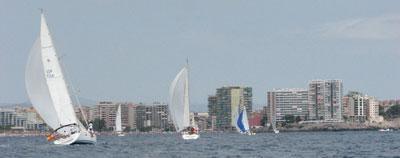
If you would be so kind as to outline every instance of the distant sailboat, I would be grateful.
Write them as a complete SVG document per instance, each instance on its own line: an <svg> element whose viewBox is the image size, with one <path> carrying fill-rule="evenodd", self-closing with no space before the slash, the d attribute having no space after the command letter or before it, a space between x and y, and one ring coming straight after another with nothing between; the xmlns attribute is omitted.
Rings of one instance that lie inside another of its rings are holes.
<svg viewBox="0 0 400 158"><path fill-rule="evenodd" d="M392 129L388 128L384 129L380 129L377 131L383 132L387 132L394 131Z"/></svg>
<svg viewBox="0 0 400 158"><path fill-rule="evenodd" d="M118 136L124 136L124 134L122 130L122 126L121 113L121 105L119 105L117 110L115 122L116 127L115 130Z"/></svg>
<svg viewBox="0 0 400 158"><path fill-rule="evenodd" d="M273 130L274 133L277 134L279 133L279 131L276 127L276 114L275 110L272 109L272 107L271 105L270 110L272 115L271 119L272 119L271 123Z"/></svg>
<svg viewBox="0 0 400 158"><path fill-rule="evenodd" d="M54 144L68 145L73 144L81 144L96 143L96 136L92 129L87 130L78 119L74 111L73 106L59 61L59 57L57 55L43 12L41 13L41 28L40 35L34 44L29 57L26 68L25 77L26 89L31 102L48 126L53 129L53 133L47 136L49 141L54 141Z"/></svg>
<svg viewBox="0 0 400 158"><path fill-rule="evenodd" d="M247 115L246 108L244 105L242 110L240 106L239 106L237 119L236 120L236 128L238 131L238 132L242 134L255 135L255 133L253 133L250 131L248 119Z"/></svg>
<svg viewBox="0 0 400 158"><path fill-rule="evenodd" d="M169 93L170 97L169 106L169 110L177 132L181 132L183 140L184 139L197 139L199 138L198 129L192 125L190 125L189 102L189 96L188 69L188 65L186 65L177 75L171 84Z"/></svg>

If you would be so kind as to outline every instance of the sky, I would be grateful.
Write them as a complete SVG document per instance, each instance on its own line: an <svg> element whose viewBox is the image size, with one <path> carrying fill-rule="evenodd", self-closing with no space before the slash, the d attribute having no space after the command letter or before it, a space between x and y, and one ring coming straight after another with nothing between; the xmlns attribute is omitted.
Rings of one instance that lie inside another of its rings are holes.
<svg viewBox="0 0 400 158"><path fill-rule="evenodd" d="M177 0L161 0L143 1L129 0L111 1L107 0L65 1L43 0L16 0L10 1L0 0L0 103L19 103L28 101L24 80L25 67L30 49L39 34L40 20L40 8L44 9L57 52L61 57L70 83L80 91L78 96L97 101L103 100L151 103L155 101L167 102L169 85L188 58L190 67L190 88L191 108L196 111L207 111L207 96L215 94L215 88L231 85L253 86L253 100L257 109L266 104L266 92L275 88L307 88L307 83L313 79L342 79L345 91L357 90L380 99L391 99L400 98L399 86L400 76L398 69L400 65L400 1L383 0L379 1L367 0L337 0L333 1L311 0L294 1L284 0L205 0L199 1Z"/></svg>

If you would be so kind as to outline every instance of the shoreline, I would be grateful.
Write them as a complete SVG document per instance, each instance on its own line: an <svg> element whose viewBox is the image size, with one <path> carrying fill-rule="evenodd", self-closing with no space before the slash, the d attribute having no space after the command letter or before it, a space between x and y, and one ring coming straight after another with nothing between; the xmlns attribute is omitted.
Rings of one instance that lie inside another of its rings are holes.
<svg viewBox="0 0 400 158"><path fill-rule="evenodd" d="M377 131L382 128L357 128L337 129L331 129L327 128L321 129L293 129L289 128L287 129L279 128L281 129L277 129L282 133L288 133L299 132L303 133L304 132L338 132L355 131L353 132L362 131ZM35 133L28 132L24 133L5 132L7 133L0 134L0 138L3 137L28 137L45 136L47 132ZM175 132L129 132L131 133L126 133L127 136L142 135L170 135L179 134ZM235 133L235 131L203 131L199 133L212 134L233 133ZM112 136L117 135L113 132L98 132L100 133L96 133L96 135L101 136ZM269 129L257 129L253 131L256 133L273 133L273 131ZM397 128L389 128L395 131L400 130Z"/></svg>

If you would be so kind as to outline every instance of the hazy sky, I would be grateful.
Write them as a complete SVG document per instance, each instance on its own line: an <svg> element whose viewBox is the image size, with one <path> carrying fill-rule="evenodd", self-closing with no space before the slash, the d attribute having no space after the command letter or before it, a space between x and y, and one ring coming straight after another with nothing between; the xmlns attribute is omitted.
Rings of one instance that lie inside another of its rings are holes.
<svg viewBox="0 0 400 158"><path fill-rule="evenodd" d="M254 102L260 105L266 103L266 91L274 88L307 87L307 82L312 79L343 79L345 90L358 90L381 99L399 98L400 64L400 1L337 0L333 1L311 0L294 1L240 0L209 0L193 1L189 0L117 1L106 0L64 1L0 0L0 102L13 103L28 101L24 83L24 74L28 53L39 33L40 15L38 8L45 8L48 22L58 53L63 56L62 60L75 87L80 89L80 96L94 100L131 101L136 102L167 101L169 84L184 64L188 56L190 64L191 101L195 110L206 110L207 96L215 93L215 88L227 85L244 85L253 87Z"/></svg>

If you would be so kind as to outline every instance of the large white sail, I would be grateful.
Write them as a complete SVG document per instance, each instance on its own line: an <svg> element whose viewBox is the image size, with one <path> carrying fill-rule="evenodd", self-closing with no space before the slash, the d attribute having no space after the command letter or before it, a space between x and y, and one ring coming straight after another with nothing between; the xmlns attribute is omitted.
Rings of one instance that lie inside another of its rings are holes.
<svg viewBox="0 0 400 158"><path fill-rule="evenodd" d="M122 128L121 117L121 105L119 105L117 111L115 120L116 132L122 132Z"/></svg>
<svg viewBox="0 0 400 158"><path fill-rule="evenodd" d="M49 126L55 129L61 126L71 124L79 124L76 117L66 83L65 82L61 67L52 40L44 15L42 13L41 18L41 25L40 38L35 43L28 60L28 64L26 70L26 86L29 97L33 105Z"/></svg>
<svg viewBox="0 0 400 158"><path fill-rule="evenodd" d="M271 125L272 127L274 132L277 133L278 131L276 127L276 109L273 109L272 106L270 106L271 116L272 121L271 119Z"/></svg>
<svg viewBox="0 0 400 158"><path fill-rule="evenodd" d="M169 110L176 129L178 132L184 129L185 128L190 126L189 105L189 98L188 89L189 91L188 82L188 69L186 65L177 75L171 84L169 94L170 92Z"/></svg>
<svg viewBox="0 0 400 158"><path fill-rule="evenodd" d="M60 124L57 113L53 105L53 102L50 95L49 89L46 82L42 60L41 47L41 43L40 38L38 38L32 48L30 54L26 68L25 77L25 81L27 92L31 102L36 110L47 124L49 126L54 129L58 128Z"/></svg>

